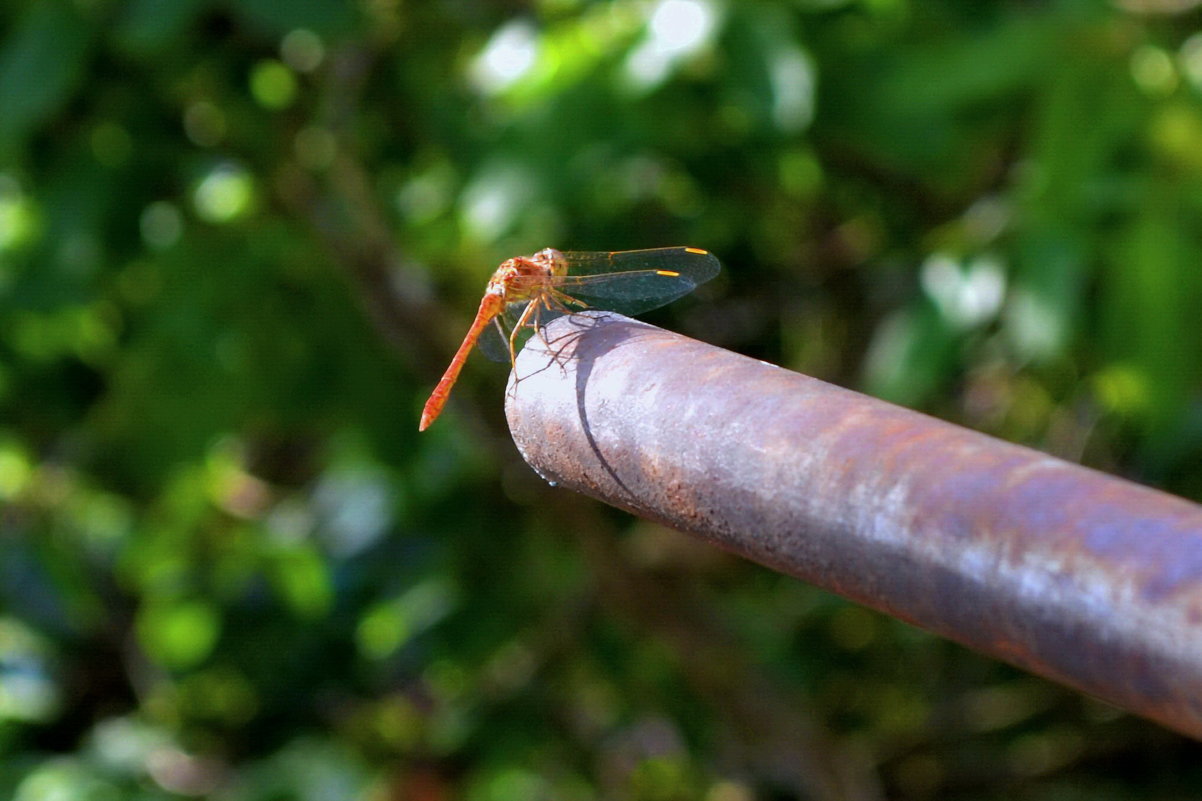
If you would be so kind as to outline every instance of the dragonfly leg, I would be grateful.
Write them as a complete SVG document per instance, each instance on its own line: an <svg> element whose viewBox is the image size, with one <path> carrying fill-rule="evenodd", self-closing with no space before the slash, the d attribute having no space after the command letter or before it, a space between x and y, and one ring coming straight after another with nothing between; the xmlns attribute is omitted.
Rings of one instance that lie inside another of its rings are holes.
<svg viewBox="0 0 1202 801"><path fill-rule="evenodd" d="M546 338L538 320L535 320L531 326L542 344L546 352L558 363L558 356L553 350L550 344ZM550 294L542 296L538 302L542 307L549 311L556 310L557 303ZM553 292L555 291L552 287L549 291Z"/></svg>
<svg viewBox="0 0 1202 801"><path fill-rule="evenodd" d="M503 340L508 340L508 336L501 321L501 314L493 318L493 321L499 334Z"/></svg>
<svg viewBox="0 0 1202 801"><path fill-rule="evenodd" d="M558 309L566 313L571 313L570 306L575 306L581 309L589 309L590 305L573 297L554 287L550 287L549 291ZM547 307L550 308L550 302Z"/></svg>
<svg viewBox="0 0 1202 801"><path fill-rule="evenodd" d="M511 365L516 367L516 339L523 327L534 327L537 332L537 319L533 325L530 322L531 315L536 316L540 303L536 300L529 303L523 311L513 328L508 337L509 352L511 359Z"/></svg>
<svg viewBox="0 0 1202 801"><path fill-rule="evenodd" d="M553 287L548 287L546 292L540 299L543 306L547 311L557 311L566 314L570 314L574 311L569 305L573 305L584 308L588 308L588 304L582 302ZM546 339L541 328L536 326L535 330L543 344L547 353L551 354L553 359L562 367L557 350L553 349L551 345Z"/></svg>
<svg viewBox="0 0 1202 801"><path fill-rule="evenodd" d="M500 337L503 342L509 343L510 354L511 358L511 366L514 366L514 353L510 333L507 332L505 326L501 320L501 315L493 318L493 322Z"/></svg>

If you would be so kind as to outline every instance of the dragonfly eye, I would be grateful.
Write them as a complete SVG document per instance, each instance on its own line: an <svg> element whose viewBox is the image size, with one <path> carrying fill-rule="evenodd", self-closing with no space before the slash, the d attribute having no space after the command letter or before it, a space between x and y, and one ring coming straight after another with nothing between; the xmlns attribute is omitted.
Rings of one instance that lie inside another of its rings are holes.
<svg viewBox="0 0 1202 801"><path fill-rule="evenodd" d="M553 275L561 275L566 274L568 267L568 263L566 258L561 251L552 248L546 248L535 254L534 259L550 268Z"/></svg>

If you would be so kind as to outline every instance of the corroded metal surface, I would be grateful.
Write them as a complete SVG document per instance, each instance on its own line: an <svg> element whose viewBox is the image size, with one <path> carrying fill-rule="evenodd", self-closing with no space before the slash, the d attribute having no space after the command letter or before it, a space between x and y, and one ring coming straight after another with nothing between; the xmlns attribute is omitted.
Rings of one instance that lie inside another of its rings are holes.
<svg viewBox="0 0 1202 801"><path fill-rule="evenodd" d="M507 394L507 412L514 440L531 466L548 480L706 539L735 552L1202 739L1202 506L618 316L593 314L556 320L545 331L553 359L535 337L521 355Z"/></svg>

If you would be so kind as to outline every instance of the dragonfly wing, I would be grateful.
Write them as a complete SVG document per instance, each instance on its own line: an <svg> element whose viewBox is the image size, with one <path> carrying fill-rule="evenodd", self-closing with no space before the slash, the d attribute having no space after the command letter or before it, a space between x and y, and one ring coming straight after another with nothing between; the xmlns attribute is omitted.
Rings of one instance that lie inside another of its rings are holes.
<svg viewBox="0 0 1202 801"><path fill-rule="evenodd" d="M555 287L578 304L578 308L589 308L614 311L629 315L641 313L666 304L692 291L697 284L682 276L669 276L652 272L642 273L627 273L610 276L598 276L577 281L567 281Z"/></svg>
<svg viewBox="0 0 1202 801"><path fill-rule="evenodd" d="M528 304L524 301L508 304L500 316L501 322L501 330L494 321L481 335L477 345L481 352L489 359L497 362L506 363L510 362L509 341L509 332L513 330ZM528 333L519 331L515 352L519 350Z"/></svg>
<svg viewBox="0 0 1202 801"><path fill-rule="evenodd" d="M666 304L690 292L700 284L716 275L720 268L717 258L708 252L697 249L679 247L607 253L565 253L569 266L567 275L555 279L554 284L564 294L591 307L615 311L625 314L638 314Z"/></svg>
<svg viewBox="0 0 1202 801"><path fill-rule="evenodd" d="M608 252L563 252L568 264L567 274L580 276L626 272L657 271L672 271L691 279L696 286L716 276L720 269L720 263L714 255L701 249L684 247L672 247L639 250Z"/></svg>

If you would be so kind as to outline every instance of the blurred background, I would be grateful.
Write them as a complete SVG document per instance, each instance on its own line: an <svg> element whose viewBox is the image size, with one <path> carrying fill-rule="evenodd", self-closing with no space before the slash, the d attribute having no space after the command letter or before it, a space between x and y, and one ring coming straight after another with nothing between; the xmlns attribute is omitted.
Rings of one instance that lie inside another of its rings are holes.
<svg viewBox="0 0 1202 801"><path fill-rule="evenodd" d="M233 801L600 799L779 801L790 799L1184 799L1202 794L1202 749L1196 743L817 590L543 483L519 459L502 421L505 368L473 356L443 418L419 437L417 414L471 319L487 277L501 259L547 247L612 250L687 244L716 252L725 271L685 299L645 318L724 347L1202 501L1202 11L1195 0L509 0L6 0L0 17L0 795L22 801L212 798Z"/></svg>

